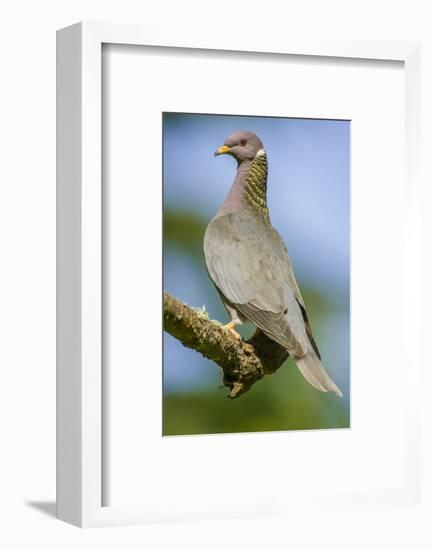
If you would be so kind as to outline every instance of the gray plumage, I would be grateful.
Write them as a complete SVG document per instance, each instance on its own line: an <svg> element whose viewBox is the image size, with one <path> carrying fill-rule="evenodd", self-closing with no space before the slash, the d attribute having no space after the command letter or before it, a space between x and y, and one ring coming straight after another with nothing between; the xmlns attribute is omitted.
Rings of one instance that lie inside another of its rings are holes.
<svg viewBox="0 0 431 550"><path fill-rule="evenodd" d="M237 173L231 188L222 206L207 227L204 240L204 249L208 273L235 325L247 320L251 321L269 337L285 348L294 359L300 371L310 384L321 391L330 391L342 396L341 391L329 377L322 364L317 346L313 338L303 298L295 278L288 252L280 236L271 224L266 199L267 174L268 170L266 153L260 139L251 132L242 131L232 134L215 153L234 156L238 164Z"/></svg>

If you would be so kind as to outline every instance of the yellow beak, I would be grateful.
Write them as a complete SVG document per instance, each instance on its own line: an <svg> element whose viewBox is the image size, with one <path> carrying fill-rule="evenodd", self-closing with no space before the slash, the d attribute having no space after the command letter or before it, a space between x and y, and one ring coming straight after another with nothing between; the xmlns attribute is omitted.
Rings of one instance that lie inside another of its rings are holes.
<svg viewBox="0 0 431 550"><path fill-rule="evenodd" d="M228 153L231 151L230 147L223 145L224 146L219 147L214 154L216 156L223 154L227 154Z"/></svg>

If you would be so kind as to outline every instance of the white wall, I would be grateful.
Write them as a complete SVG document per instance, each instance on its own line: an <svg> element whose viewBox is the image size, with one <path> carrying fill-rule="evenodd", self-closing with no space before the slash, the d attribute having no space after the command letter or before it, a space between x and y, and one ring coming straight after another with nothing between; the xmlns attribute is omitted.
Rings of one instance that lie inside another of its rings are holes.
<svg viewBox="0 0 431 550"><path fill-rule="evenodd" d="M183 26L213 22L223 24L236 24L238 28L253 21L257 26L278 24L286 33L303 28L305 34L328 32L328 36L424 41L424 54L431 60L430 20L426 10L427 1L314 1L278 2L271 0L190 1L100 0L50 1L9 0L0 6L0 95L0 259L0 403L1 435L0 468L1 514L0 545L4 548L94 548L160 548L172 546L179 548L284 547L289 545L296 550L312 548L429 548L431 537L426 523L430 516L430 473L425 469L425 501L421 510L366 512L354 516L323 514L319 520L299 516L287 520L269 519L261 520L82 531L54 520L26 502L53 502L55 493L55 101L55 30L82 19L133 22L162 22L169 19ZM430 150L430 100L424 106L424 149ZM423 82L423 96L431 97L431 82L429 71ZM424 447L424 459L431 463L430 439L427 435ZM430 406L425 404L429 432ZM424 376L430 380L429 369Z"/></svg>

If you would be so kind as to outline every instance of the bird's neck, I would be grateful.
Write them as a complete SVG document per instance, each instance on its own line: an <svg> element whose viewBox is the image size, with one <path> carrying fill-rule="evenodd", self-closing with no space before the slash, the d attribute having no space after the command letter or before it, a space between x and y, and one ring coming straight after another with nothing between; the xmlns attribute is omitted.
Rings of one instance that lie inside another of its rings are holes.
<svg viewBox="0 0 431 550"><path fill-rule="evenodd" d="M252 160L245 160L238 165L237 173L231 189L218 213L220 215L237 211L247 206L251 207L264 217L265 221L269 223L269 215L267 203L267 186L268 166L266 154L263 152Z"/></svg>
<svg viewBox="0 0 431 550"><path fill-rule="evenodd" d="M268 166L266 154L264 151L259 155L250 163L247 172L244 177L244 196L247 203L264 217L265 221L269 222L269 214L267 204L267 186Z"/></svg>

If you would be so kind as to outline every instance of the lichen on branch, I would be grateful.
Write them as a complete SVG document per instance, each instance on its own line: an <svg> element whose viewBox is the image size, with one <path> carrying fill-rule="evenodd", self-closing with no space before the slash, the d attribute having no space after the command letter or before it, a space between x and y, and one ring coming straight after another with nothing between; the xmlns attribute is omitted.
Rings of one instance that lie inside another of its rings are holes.
<svg viewBox="0 0 431 550"><path fill-rule="evenodd" d="M265 375L275 372L289 356L287 351L259 330L247 341L239 340L228 330L223 328L220 323L209 319L204 310L197 310L187 305L168 293L164 291L164 330L180 341L185 346L195 350L221 367L223 371L223 383L230 390L229 395L231 399L238 397L250 389L253 384Z"/></svg>

